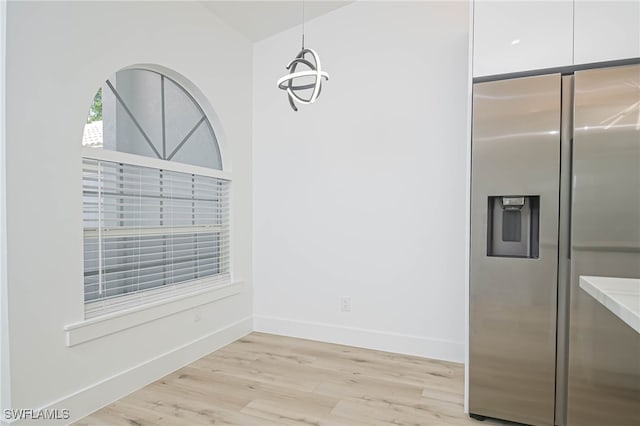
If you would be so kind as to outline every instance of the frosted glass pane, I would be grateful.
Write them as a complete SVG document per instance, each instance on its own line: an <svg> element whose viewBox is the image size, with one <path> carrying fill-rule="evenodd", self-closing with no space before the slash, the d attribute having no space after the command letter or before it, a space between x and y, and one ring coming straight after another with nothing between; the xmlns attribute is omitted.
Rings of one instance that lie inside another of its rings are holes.
<svg viewBox="0 0 640 426"><path fill-rule="evenodd" d="M115 122L116 134L116 151L129 153L149 157L158 158L151 148L148 143L131 118L119 102L116 105L116 118ZM110 147L104 146L108 149Z"/></svg>
<svg viewBox="0 0 640 426"><path fill-rule="evenodd" d="M181 148L180 148L172 159L174 161L199 166L216 169L222 169L220 155L215 137L206 122L202 122Z"/></svg>
<svg viewBox="0 0 640 426"><path fill-rule="evenodd" d="M204 116L199 108L187 94L170 79L165 78L165 118L166 156L170 155L196 124Z"/></svg>
<svg viewBox="0 0 640 426"><path fill-rule="evenodd" d="M108 150L115 151L116 149L116 114L117 100L113 92L105 82L102 87L102 99L103 103L102 107L103 119L103 148ZM115 81L115 74L109 78L109 81Z"/></svg>
<svg viewBox="0 0 640 426"><path fill-rule="evenodd" d="M160 74L144 70L132 69L117 72L115 80L111 82L133 116L149 138L158 152L162 155L162 113L161 80ZM117 129L117 151L130 152L137 149L129 145L127 150L120 149L121 138L120 129ZM132 142L127 140L124 144L129 144ZM118 109L122 109L122 105L118 105ZM120 111L118 111L118 119L120 119Z"/></svg>

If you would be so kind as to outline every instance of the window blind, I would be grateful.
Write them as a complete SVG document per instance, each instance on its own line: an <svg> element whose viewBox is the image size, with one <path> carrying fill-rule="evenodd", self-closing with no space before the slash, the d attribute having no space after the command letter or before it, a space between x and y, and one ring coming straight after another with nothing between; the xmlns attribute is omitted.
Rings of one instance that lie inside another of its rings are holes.
<svg viewBox="0 0 640 426"><path fill-rule="evenodd" d="M189 288L196 289L230 281L229 200L230 181L218 178L102 160L83 159L84 280L85 317L89 318L182 293Z"/></svg>

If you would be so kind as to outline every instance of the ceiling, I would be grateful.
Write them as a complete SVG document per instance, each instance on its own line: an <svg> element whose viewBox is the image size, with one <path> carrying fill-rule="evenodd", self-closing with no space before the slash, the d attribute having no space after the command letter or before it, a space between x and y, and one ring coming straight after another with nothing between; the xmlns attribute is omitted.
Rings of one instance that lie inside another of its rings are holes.
<svg viewBox="0 0 640 426"><path fill-rule="evenodd" d="M275 1L246 1L242 0L228 1L220 1L202 0L203 5L232 27L244 35L252 41L258 41L287 29L300 25L302 20L302 1L285 0ZM305 21L307 21L353 2L353 1L337 1L332 0L318 1L304 1Z"/></svg>

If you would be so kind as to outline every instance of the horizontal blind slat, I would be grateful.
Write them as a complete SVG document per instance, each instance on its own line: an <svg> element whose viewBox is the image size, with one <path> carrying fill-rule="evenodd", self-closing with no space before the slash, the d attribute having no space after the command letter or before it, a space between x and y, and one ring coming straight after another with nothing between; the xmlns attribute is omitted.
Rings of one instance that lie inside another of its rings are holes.
<svg viewBox="0 0 640 426"><path fill-rule="evenodd" d="M143 303L151 298L166 297L203 280L216 283L229 282L230 254L230 181L212 177L99 160L83 159L83 208L85 267L85 317L94 316Z"/></svg>
<svg viewBox="0 0 640 426"><path fill-rule="evenodd" d="M137 281L137 277L126 278L110 281L103 292L108 294L118 290L117 293L125 294L141 288L157 287L150 284L168 281L169 284L173 284L185 281L181 278L187 277L191 280L194 277L213 276L225 273L226 272L217 272L217 269L211 267L209 268L204 268L197 273L190 271L181 270L177 272L168 280L164 277L160 278L151 274L143 277L148 279L141 283ZM94 295L98 295L100 294L98 290L94 290L89 292ZM128 284L122 284L128 282ZM95 283L92 285L95 287Z"/></svg>
<svg viewBox="0 0 640 426"><path fill-rule="evenodd" d="M163 274L176 272L174 271L192 268L196 273L198 270L195 265L185 266L182 264L191 263L201 263L208 266L210 260L216 260L212 264L218 265L219 257L208 254L208 255L173 257L162 261L167 263L162 264L158 261L133 262L125 263L112 266L103 266L102 271L98 272L90 269L85 271L85 277L100 273L104 279L108 276L120 275L133 273L137 276ZM166 269L166 271L154 273L147 273L148 270L156 270L160 268ZM135 265L139 265L134 268L131 267Z"/></svg>

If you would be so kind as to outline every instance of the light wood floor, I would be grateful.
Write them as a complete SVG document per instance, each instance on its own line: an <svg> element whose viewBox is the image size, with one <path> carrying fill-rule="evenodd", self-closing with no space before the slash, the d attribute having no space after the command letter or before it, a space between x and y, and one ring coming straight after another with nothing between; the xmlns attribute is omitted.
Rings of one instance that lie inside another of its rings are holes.
<svg viewBox="0 0 640 426"><path fill-rule="evenodd" d="M143 388L79 421L76 425L140 426L145 425L303 425L307 426L432 425L467 425L484 426L504 424L488 420L480 423L463 414L463 365L459 364L260 333L253 333Z"/></svg>

